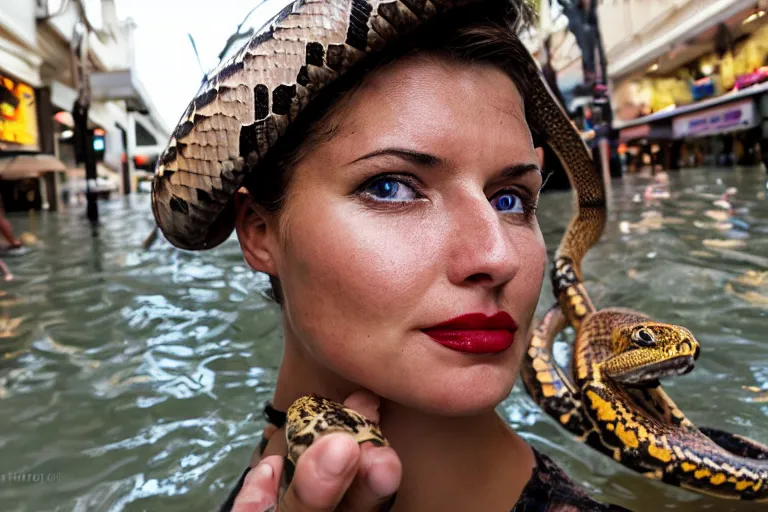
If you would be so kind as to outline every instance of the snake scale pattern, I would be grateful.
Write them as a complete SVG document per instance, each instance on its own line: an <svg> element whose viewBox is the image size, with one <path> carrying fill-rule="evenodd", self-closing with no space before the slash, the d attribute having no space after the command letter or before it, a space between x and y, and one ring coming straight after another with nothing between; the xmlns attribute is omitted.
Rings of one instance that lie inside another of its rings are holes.
<svg viewBox="0 0 768 512"><path fill-rule="evenodd" d="M723 431L695 429L659 387L629 388L613 378L625 368L621 365L623 353L614 353L612 330L617 324L634 330L638 321L651 328L647 318L611 312L596 312L581 281L581 259L602 234L606 216L604 187L583 141L553 96L529 52L520 44L530 75L535 76L527 118L562 162L575 191L575 213L556 252L552 278L558 302L534 333L523 370L525 387L543 409L588 444L633 469L642 466L643 474L702 492L728 488L727 497L765 498L765 458L768 449L754 442ZM525 9L519 0L295 0L259 31L233 58L214 71L184 112L164 153L160 156L153 185L152 208L159 228L174 246L189 250L209 249L228 239L234 228L233 195L301 112L322 89L365 59L434 17L470 5ZM312 395L295 401L287 415L288 463L294 467L302 452L323 433L340 430L352 433L359 442L388 443L376 426L340 404ZM551 360L551 346L555 335L569 323L580 332L573 373L580 377L574 381ZM671 374L682 367L660 364L667 360L656 350L657 362ZM674 458L675 465L648 464L648 460ZM690 335L690 350L699 345ZM630 341L619 350L632 351ZM674 327L666 333L683 332Z"/></svg>

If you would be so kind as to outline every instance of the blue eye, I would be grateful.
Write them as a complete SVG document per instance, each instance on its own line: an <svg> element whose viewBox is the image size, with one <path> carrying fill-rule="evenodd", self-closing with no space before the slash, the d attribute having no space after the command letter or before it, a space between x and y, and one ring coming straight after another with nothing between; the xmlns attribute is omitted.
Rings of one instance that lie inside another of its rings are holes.
<svg viewBox="0 0 768 512"><path fill-rule="evenodd" d="M523 213L523 201L516 195L512 193L505 193L497 196L492 199L491 202L499 211L506 213Z"/></svg>
<svg viewBox="0 0 768 512"><path fill-rule="evenodd" d="M415 194L412 188L400 181L392 179L384 179L371 183L364 191L378 200L387 201L407 201L415 198Z"/></svg>

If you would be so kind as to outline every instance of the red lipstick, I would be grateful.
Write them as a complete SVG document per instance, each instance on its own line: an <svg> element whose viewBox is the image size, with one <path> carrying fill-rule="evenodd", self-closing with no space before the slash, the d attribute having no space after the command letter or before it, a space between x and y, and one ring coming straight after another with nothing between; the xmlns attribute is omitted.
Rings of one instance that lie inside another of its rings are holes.
<svg viewBox="0 0 768 512"><path fill-rule="evenodd" d="M442 345L457 351L475 354L493 354L502 352L508 349L514 342L514 336L517 326L512 317L505 312L499 312L489 317L482 313L474 313L460 316L443 323L422 330L434 340Z"/></svg>

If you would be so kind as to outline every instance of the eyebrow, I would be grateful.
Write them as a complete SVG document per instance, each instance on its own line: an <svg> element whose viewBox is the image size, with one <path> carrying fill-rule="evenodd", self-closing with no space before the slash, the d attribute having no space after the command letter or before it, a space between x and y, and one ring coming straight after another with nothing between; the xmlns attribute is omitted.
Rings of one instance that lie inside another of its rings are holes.
<svg viewBox="0 0 768 512"><path fill-rule="evenodd" d="M537 164L529 163L523 163L519 164L516 164L506 168L502 172L502 177L507 178L515 178L527 174L531 172L535 172L543 174L541 170Z"/></svg>
<svg viewBox="0 0 768 512"><path fill-rule="evenodd" d="M367 154L354 160L349 163L354 163L373 158L383 156L393 156L422 166L431 167L435 167L445 162L443 160L435 156L411 150L399 148L384 148L386 149L377 150Z"/></svg>
<svg viewBox="0 0 768 512"><path fill-rule="evenodd" d="M411 150L399 148L386 148L371 152L350 162L350 164L382 156L393 156L415 164L427 167L436 167L444 163L444 160L433 155ZM515 178L531 172L538 172L543 174L538 165L533 163L520 163L504 168L500 175L505 178Z"/></svg>

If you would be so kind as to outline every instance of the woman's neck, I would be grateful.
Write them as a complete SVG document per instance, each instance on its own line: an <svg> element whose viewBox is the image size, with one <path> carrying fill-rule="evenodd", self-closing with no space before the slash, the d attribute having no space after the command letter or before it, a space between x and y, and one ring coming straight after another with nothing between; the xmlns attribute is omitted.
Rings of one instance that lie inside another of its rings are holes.
<svg viewBox="0 0 768 512"><path fill-rule="evenodd" d="M531 476L535 461L531 448L492 410L471 416L449 417L427 414L383 400L380 407L380 422L382 430L400 457L403 464L404 473L394 511L427 510L455 511L474 510L503 511L511 510Z"/></svg>
<svg viewBox="0 0 768 512"><path fill-rule="evenodd" d="M530 478L535 462L531 448L507 426L493 409L473 416L449 417L428 414L382 399L379 410L381 429L400 458L403 465L403 476L394 511L428 510L460 511L469 510L510 510ZM292 350L290 341L286 348L273 400L274 407L284 411L299 397L314 392L340 402L360 387L325 369L302 350ZM280 429L278 439L271 440L265 454L285 453L284 429Z"/></svg>

